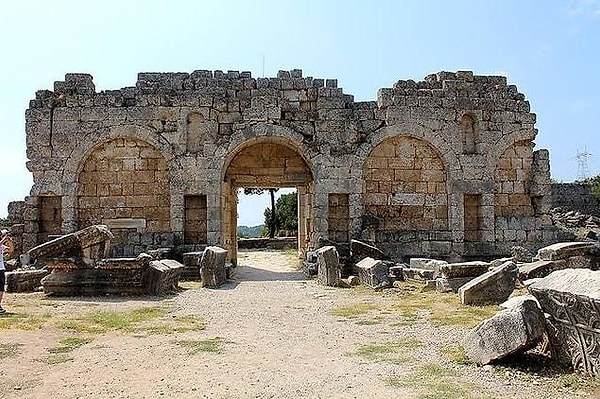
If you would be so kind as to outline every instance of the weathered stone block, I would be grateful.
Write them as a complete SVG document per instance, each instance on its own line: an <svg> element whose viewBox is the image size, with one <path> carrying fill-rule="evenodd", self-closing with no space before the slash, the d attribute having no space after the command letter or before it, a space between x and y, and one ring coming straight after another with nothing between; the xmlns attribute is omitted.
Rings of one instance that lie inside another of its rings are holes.
<svg viewBox="0 0 600 399"><path fill-rule="evenodd" d="M358 261L367 257L375 259L380 259L382 260L387 259L386 255L378 248L358 240L350 240L350 251L352 258Z"/></svg>
<svg viewBox="0 0 600 399"><path fill-rule="evenodd" d="M150 261L143 273L141 283L145 292L150 295L160 295L172 292L177 289L180 275L184 267L182 264L174 260L167 259Z"/></svg>
<svg viewBox="0 0 600 399"><path fill-rule="evenodd" d="M525 351L534 347L542 337L545 330L545 321L543 313L539 308L537 302L533 300L527 299L514 307L499 312L491 318L483 321L466 335L463 341L463 346L469 359L479 364L487 364L513 354Z"/></svg>
<svg viewBox="0 0 600 399"><path fill-rule="evenodd" d="M227 250L214 246L209 246L204 250L200 264L200 274L202 282L202 287L216 288L225 283L227 277L226 274L226 268L225 264L227 256Z"/></svg>
<svg viewBox="0 0 600 399"><path fill-rule="evenodd" d="M458 293L459 288L466 284L476 277L466 277L448 278L440 277L435 280L436 285L435 287L436 291L443 293L447 293L451 292Z"/></svg>
<svg viewBox="0 0 600 399"><path fill-rule="evenodd" d="M519 264L518 266L519 270L519 280L524 281L535 278L541 278L545 277L554 271L564 269L568 267L568 262L565 260L547 261L549 260L540 260L535 262Z"/></svg>
<svg viewBox="0 0 600 399"><path fill-rule="evenodd" d="M475 261L471 262L452 263L439 266L442 277L449 279L455 278L474 277L478 276L487 272L489 267L489 263L479 261Z"/></svg>
<svg viewBox="0 0 600 399"><path fill-rule="evenodd" d="M183 261L184 269L181 276L182 278L194 280L195 279L200 279L200 266L203 252L188 252L183 254Z"/></svg>
<svg viewBox="0 0 600 399"><path fill-rule="evenodd" d="M553 272L548 276L531 284L528 288L531 294L535 296L544 312L549 314L549 340L558 361L562 363L570 363L574 369L579 370L594 376L600 375L600 327L598 323L600 319L600 271L593 271L586 269L566 269Z"/></svg>
<svg viewBox="0 0 600 399"><path fill-rule="evenodd" d="M41 269L43 270L18 270L10 272L6 272L6 292L31 292L42 286L41 279L50 273L48 270Z"/></svg>
<svg viewBox="0 0 600 399"><path fill-rule="evenodd" d="M106 225L93 225L79 231L61 236L31 249L28 252L31 257L37 259L43 259L74 256L77 257L84 257L92 261L103 257L110 244L110 239L114 237Z"/></svg>
<svg viewBox="0 0 600 399"><path fill-rule="evenodd" d="M558 243L539 249L536 257L541 260L560 260L575 256L596 256L600 255L600 247L598 243L592 242L561 242L563 243Z"/></svg>
<svg viewBox="0 0 600 399"><path fill-rule="evenodd" d="M385 262L368 257L355 264L358 271L358 276L361 283L369 287L374 288L384 282L389 282L389 266Z"/></svg>
<svg viewBox="0 0 600 399"><path fill-rule="evenodd" d="M339 286L341 277L341 266L339 260L339 255L337 249L333 246L320 247L316 252L318 261L318 270L317 277L319 282L327 286Z"/></svg>
<svg viewBox="0 0 600 399"><path fill-rule="evenodd" d="M503 265L472 280L459 288L458 292L460 296L462 304L469 305L499 304L505 301L514 290L516 281L518 276L518 268L513 262L509 261Z"/></svg>

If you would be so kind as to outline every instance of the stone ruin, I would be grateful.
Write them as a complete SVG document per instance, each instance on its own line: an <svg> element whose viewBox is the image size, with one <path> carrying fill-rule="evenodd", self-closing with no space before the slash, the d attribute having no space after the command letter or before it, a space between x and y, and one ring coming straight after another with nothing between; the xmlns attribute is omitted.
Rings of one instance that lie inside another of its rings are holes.
<svg viewBox="0 0 600 399"><path fill-rule="evenodd" d="M420 284L423 291L436 289L442 293L457 293L463 306L498 304L504 309L491 318L483 321L465 336L463 344L467 357L479 364L486 364L502 360L516 354L525 352L546 343L544 349L559 365L568 366L593 376L600 376L600 255L600 244L596 241L557 243L540 249L535 256L527 256L528 251L522 247L512 248L513 256L488 262L479 261L456 263L424 258L412 258L409 265L378 259L386 257L379 249L354 240L351 246L354 275L342 278L343 263L335 246L325 246L315 252L316 259L307 258L308 263L316 263L318 281L327 286L348 287L355 285L354 281L376 290L391 287L402 288L401 280ZM531 296L511 296L517 287L527 286ZM305 266L305 272L312 269Z"/></svg>
<svg viewBox="0 0 600 399"><path fill-rule="evenodd" d="M378 91L376 101L357 101L337 86L337 80L304 77L301 70L281 71L274 78L253 78L249 72L198 71L190 73L140 73L134 86L98 92L90 74L67 74L64 81L55 81L53 90L39 90L26 111L27 168L34 174L30 197L9 206L9 217L21 254L53 237L101 224L108 226L113 234L110 257L133 257L157 248L173 248L179 255L217 245L227 250L227 262L237 263L237 191L244 187L297 187L299 208L298 247L302 253L319 248L324 240L340 247L355 238L380 248L396 261L425 256L452 261L504 256L514 244L534 249L560 240L562 234L552 226L548 214L550 206L549 154L545 149L534 151L535 117L524 95L503 76L480 76L468 71L433 73L421 81L403 80Z"/></svg>

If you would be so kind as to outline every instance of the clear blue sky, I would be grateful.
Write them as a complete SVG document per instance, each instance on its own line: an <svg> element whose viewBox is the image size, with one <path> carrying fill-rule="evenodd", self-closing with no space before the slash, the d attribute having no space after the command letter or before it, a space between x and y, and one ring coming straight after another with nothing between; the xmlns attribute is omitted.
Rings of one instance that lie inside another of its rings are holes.
<svg viewBox="0 0 600 399"><path fill-rule="evenodd" d="M191 72L196 69L249 70L257 77L264 75L275 76L278 70L303 69L305 77L336 78L346 93L354 95L356 100L375 100L378 88L389 87L398 79L421 80L428 74L443 70L472 70L477 74L503 74L525 94L538 118L537 148L549 148L551 155L552 178L569 182L578 176L577 151L585 148L591 155L588 164L591 175L600 173L599 117L600 113L600 0L546 1L505 0L403 1L306 0L300 1L105 0L101 1L21 0L3 2L0 17L2 48L0 67L0 155L3 171L0 183L0 217L5 216L7 202L27 196L32 183L31 176L26 170L24 112L37 89L49 89L68 72L84 72L93 74L97 90L117 89L135 84L138 71L172 71Z"/></svg>

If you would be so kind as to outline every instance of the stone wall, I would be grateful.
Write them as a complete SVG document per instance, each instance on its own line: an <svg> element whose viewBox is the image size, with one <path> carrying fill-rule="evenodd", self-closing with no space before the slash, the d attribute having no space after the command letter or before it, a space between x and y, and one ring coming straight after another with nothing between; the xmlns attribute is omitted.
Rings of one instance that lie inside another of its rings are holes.
<svg viewBox="0 0 600 399"><path fill-rule="evenodd" d="M337 86L337 80L303 77L301 70L281 71L275 78L253 78L249 72L195 71L191 73L140 73L134 87L97 92L90 74L67 74L64 81L55 82L54 91L40 90L26 112L27 154L34 182L27 204L30 208L24 222L24 244L38 240L55 230L58 222L61 232L70 232L92 223L104 223L118 230L114 249L123 255L157 247L203 244L224 246L233 262L235 255L238 187L297 187L299 195L299 246L302 251L316 247L319 240L346 241L355 238L371 241L394 257L425 256L456 258L485 254L504 255L515 244L538 248L556 238L546 215L550 205L549 157L546 150L533 151L536 121L524 96L502 76L478 76L469 71L441 72L427 76L423 81L400 80L391 87L379 89L377 101L357 102Z"/></svg>
<svg viewBox="0 0 600 399"><path fill-rule="evenodd" d="M566 210L571 210L578 211L582 213L600 217L600 199L597 198L591 195L591 185L583 182L574 182L570 183L551 183L552 203L552 207L560 207Z"/></svg>

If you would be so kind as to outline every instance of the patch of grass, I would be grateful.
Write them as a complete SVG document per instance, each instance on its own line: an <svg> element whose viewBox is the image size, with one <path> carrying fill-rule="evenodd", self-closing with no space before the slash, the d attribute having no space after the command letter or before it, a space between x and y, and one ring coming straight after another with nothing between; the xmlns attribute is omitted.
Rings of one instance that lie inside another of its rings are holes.
<svg viewBox="0 0 600 399"><path fill-rule="evenodd" d="M371 303L365 303L357 303L352 305L342 306L331 310L330 313L335 316L343 317L348 318L354 318L360 315L366 314L368 312L376 309L376 306Z"/></svg>
<svg viewBox="0 0 600 399"><path fill-rule="evenodd" d="M58 346L53 348L49 348L48 351L53 354L57 354L68 353L72 351L77 348L82 346L89 342L89 340L84 338L78 337L70 337L64 339L60 341Z"/></svg>
<svg viewBox="0 0 600 399"><path fill-rule="evenodd" d="M186 340L174 341L173 343L182 347L186 348L189 355L193 355L204 352L213 353L223 353L223 344L230 342L225 340L221 337L215 337L215 338L203 340Z"/></svg>
<svg viewBox="0 0 600 399"><path fill-rule="evenodd" d="M68 362L74 360L65 353L61 353L57 354L53 354L47 357L40 360L42 362L49 365L54 365Z"/></svg>
<svg viewBox="0 0 600 399"><path fill-rule="evenodd" d="M472 393L477 391L476 387L472 384L456 380L459 375L456 370L436 364L428 363L419 367L416 372L408 375L391 377L385 381L390 386L398 388L412 388L421 393L416 397L424 399L451 399L478 398Z"/></svg>
<svg viewBox="0 0 600 399"><path fill-rule="evenodd" d="M0 317L0 329L8 329L31 330L36 330L41 328L50 318L50 314L38 315L27 314L17 313L6 313L4 316Z"/></svg>
<svg viewBox="0 0 600 399"><path fill-rule="evenodd" d="M360 325L377 325L382 323L384 319L380 318L376 317L376 318L364 320L360 320L355 323L355 324Z"/></svg>
<svg viewBox="0 0 600 399"><path fill-rule="evenodd" d="M358 356L368 361L383 362L395 364L404 364L412 360L412 350L417 348L423 345L423 343L415 339L405 339L407 340L396 341L379 344L374 343L362 345L352 355Z"/></svg>
<svg viewBox="0 0 600 399"><path fill-rule="evenodd" d="M19 343L0 343L0 360L12 357L16 357L20 352L20 347L23 345Z"/></svg>
<svg viewBox="0 0 600 399"><path fill-rule="evenodd" d="M471 329L481 321L494 315L500 309L496 306L466 306L461 304L457 295L441 294L435 291L420 292L417 287L409 283L405 283L401 292L401 299L399 303L393 307L393 310L401 315L408 322L415 322L419 320L423 320L428 321L435 326L463 326Z"/></svg>
<svg viewBox="0 0 600 399"><path fill-rule="evenodd" d="M450 346L446 347L441 350L444 355L445 355L451 360L458 364L464 365L473 364L467 356L464 349L461 345L456 345L454 346Z"/></svg>
<svg viewBox="0 0 600 399"><path fill-rule="evenodd" d="M61 323L61 328L82 333L102 333L110 331L134 332L139 324L160 318L167 313L166 309L159 307L145 307L126 312L102 311L93 312L75 320L67 320Z"/></svg>

